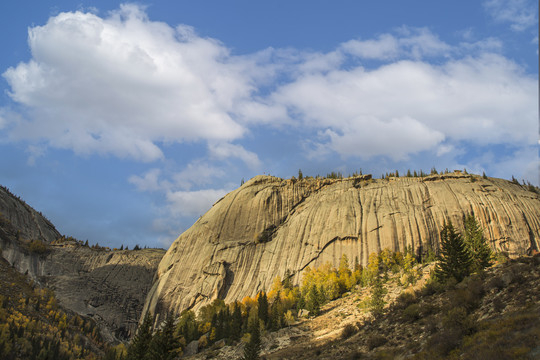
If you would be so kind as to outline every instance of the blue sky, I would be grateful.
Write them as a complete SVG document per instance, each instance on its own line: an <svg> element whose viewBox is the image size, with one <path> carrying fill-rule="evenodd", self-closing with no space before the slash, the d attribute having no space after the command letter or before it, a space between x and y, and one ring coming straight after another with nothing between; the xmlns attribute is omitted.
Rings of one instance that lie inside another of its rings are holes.
<svg viewBox="0 0 540 360"><path fill-rule="evenodd" d="M289 178L302 169L304 175L323 175L337 170L346 175L358 170L376 175L396 170L405 173L407 169L462 169L508 179L514 176L538 185L538 4L535 0L436 1L196 1L117 2L113 1L21 1L0 3L0 91L0 182L51 219L62 233L105 246L140 245L166 247L218 199L253 176L264 173Z"/></svg>

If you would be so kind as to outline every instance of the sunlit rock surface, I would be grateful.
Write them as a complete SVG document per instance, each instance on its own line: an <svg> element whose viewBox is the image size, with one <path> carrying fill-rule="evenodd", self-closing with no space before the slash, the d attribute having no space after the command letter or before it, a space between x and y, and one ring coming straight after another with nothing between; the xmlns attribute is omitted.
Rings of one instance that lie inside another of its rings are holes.
<svg viewBox="0 0 540 360"><path fill-rule="evenodd" d="M493 249L506 251L513 257L539 248L540 232L540 203L539 196L523 187L505 180L455 173L416 178L371 179L370 175L343 179L321 179L285 180L268 176L257 176L223 198L172 244L159 265L156 280L147 298L144 310L160 316L171 310L178 313L187 308L197 309L218 297L230 302L270 287L274 276L291 272L294 284L299 282L303 269L330 261L337 267L341 254L347 254L351 265L356 261L365 266L370 253L387 248L393 251L401 251L410 246L417 254L439 247L439 232L448 219L458 228L462 228L464 215L474 212L485 231L485 235Z"/></svg>

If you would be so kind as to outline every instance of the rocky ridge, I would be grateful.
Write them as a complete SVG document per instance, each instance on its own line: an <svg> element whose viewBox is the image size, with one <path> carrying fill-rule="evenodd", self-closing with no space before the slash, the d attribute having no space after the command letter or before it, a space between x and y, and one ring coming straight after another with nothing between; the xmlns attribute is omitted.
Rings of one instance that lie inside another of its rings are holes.
<svg viewBox="0 0 540 360"><path fill-rule="evenodd" d="M100 326L103 336L109 341L129 338L135 333L146 296L151 286L158 264L165 251L160 249L153 249L113 251L105 249L94 249L83 246L75 240L57 241L61 235L50 222L23 201L13 195L4 188L0 188L0 241L1 255L21 273L27 274L38 284L54 291L61 305L84 316L92 317ZM36 240L43 244L44 251L36 252L29 249L28 242Z"/></svg>
<svg viewBox="0 0 540 360"><path fill-rule="evenodd" d="M318 179L286 180L269 176L257 176L220 200L189 229L174 242L158 265L157 278L148 296L144 309L158 316L172 310L178 313L189 308L196 310L218 297L230 302L269 288L274 277L278 275L282 277L289 270L293 284L300 282L302 271L308 266L318 266L328 261L336 267L342 254L346 254L351 261L366 265L370 253L387 248L393 251L402 251L408 247L420 254L439 247L439 234L445 221L451 220L458 228L462 227L464 215L473 212L485 230L485 236L493 249L505 251L514 257L539 249L540 235L540 202L538 194L519 185L502 179L486 178L455 172L449 174L428 176L423 178L407 178L373 179L368 175L342 179Z"/></svg>

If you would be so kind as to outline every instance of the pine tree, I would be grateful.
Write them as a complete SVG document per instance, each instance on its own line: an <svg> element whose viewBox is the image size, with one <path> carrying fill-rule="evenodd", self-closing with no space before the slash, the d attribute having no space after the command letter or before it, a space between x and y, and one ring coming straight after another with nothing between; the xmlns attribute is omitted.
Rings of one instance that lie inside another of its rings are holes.
<svg viewBox="0 0 540 360"><path fill-rule="evenodd" d="M230 338L235 341L239 340L241 336L242 328L243 321L240 307L237 302L235 302L231 321L231 325Z"/></svg>
<svg viewBox="0 0 540 360"><path fill-rule="evenodd" d="M292 287L291 279L290 279L292 276L289 269L287 269L283 278L283 288L288 289L292 289L293 285Z"/></svg>
<svg viewBox="0 0 540 360"><path fill-rule="evenodd" d="M313 284L307 293L305 303L306 301L306 309L311 312L310 313L314 315L318 315L320 312L321 301L320 297L321 297L316 285L314 284Z"/></svg>
<svg viewBox="0 0 540 360"><path fill-rule="evenodd" d="M264 325L266 326L268 325L269 313L269 307L268 300L267 296L265 292L261 292L259 295L258 300L258 315L259 319L263 321Z"/></svg>
<svg viewBox="0 0 540 360"><path fill-rule="evenodd" d="M269 324L268 328L273 331L276 331L280 329L282 325L283 309L282 311L280 296L279 291L278 293L275 300L272 304L270 308Z"/></svg>
<svg viewBox="0 0 540 360"><path fill-rule="evenodd" d="M372 293L370 301L370 308L374 316L377 317L383 314L384 310L385 303L384 297L387 291L384 287L382 281L379 276L376 276L372 286Z"/></svg>
<svg viewBox="0 0 540 360"><path fill-rule="evenodd" d="M180 346L179 339L176 335L173 315L169 314L166 319L165 323L161 329L152 337L145 359L150 360L171 360L175 359Z"/></svg>
<svg viewBox="0 0 540 360"><path fill-rule="evenodd" d="M183 313L181 317L177 326L178 334L184 337L186 344L189 344L190 342L199 338L199 335L195 313L191 310L190 310Z"/></svg>
<svg viewBox="0 0 540 360"><path fill-rule="evenodd" d="M144 318L142 323L139 328L128 349L128 354L127 358L131 360L144 360L149 347L152 340L152 319L149 313L147 313Z"/></svg>
<svg viewBox="0 0 540 360"><path fill-rule="evenodd" d="M261 347L260 329L258 311L254 308L252 308L249 315L248 325L249 339L244 348L244 353L243 360L258 360Z"/></svg>
<svg viewBox="0 0 540 360"><path fill-rule="evenodd" d="M469 275L472 262L471 256L460 233L456 232L450 220L443 228L440 234L441 240L441 252L438 258L439 262L436 267L435 274L440 280L446 280L453 278L459 282Z"/></svg>
<svg viewBox="0 0 540 360"><path fill-rule="evenodd" d="M472 214L466 216L464 223L465 226L464 239L466 245L472 258L472 266L471 271L479 271L491 265L492 252L486 241L485 237L483 235L483 231L474 215Z"/></svg>

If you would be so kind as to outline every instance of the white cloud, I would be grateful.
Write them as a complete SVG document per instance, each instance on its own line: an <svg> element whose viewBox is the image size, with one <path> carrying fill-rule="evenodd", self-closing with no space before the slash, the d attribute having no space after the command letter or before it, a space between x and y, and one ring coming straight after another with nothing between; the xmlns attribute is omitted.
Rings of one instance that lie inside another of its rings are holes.
<svg viewBox="0 0 540 360"><path fill-rule="evenodd" d="M14 139L47 140L50 146L71 149L80 154L99 153L150 161L164 157L158 143L192 140L229 141L242 137L246 130L234 117L235 108L251 96L253 64L245 58L231 56L227 48L215 40L198 37L190 27L180 26L175 29L166 24L150 21L140 7L133 5L122 5L119 11L112 12L108 18L101 18L91 13L62 13L49 19L47 25L34 27L29 30L29 43L33 59L7 70L3 75L11 87L10 97L28 109L27 120L16 124L11 134Z"/></svg>
<svg viewBox="0 0 540 360"><path fill-rule="evenodd" d="M407 57L417 59L424 57L437 56L447 56L452 49L452 47L441 40L427 28L417 28L403 27L398 30L399 37L389 34L385 34L379 35L377 39L359 40L351 40L341 45L341 50L352 55L362 58L367 59L389 60Z"/></svg>
<svg viewBox="0 0 540 360"><path fill-rule="evenodd" d="M538 11L538 2L535 0L486 0L483 4L488 13L497 21L501 22L510 23L511 30L518 31L523 31L536 25L538 21L537 15Z"/></svg>
<svg viewBox="0 0 540 360"><path fill-rule="evenodd" d="M537 103L538 91L536 79L526 75L518 65L500 55L490 54L481 54L475 57L466 57L436 65L421 61L399 61L370 70L359 67L345 70L339 69L324 73L303 75L278 89L271 97L277 106L284 106L306 127L325 130L331 141L327 145L340 154L366 157L381 155L396 158L406 158L408 154L435 148L445 139L451 142L467 141L482 144L521 143L529 144L536 142L536 134L530 130L537 127Z"/></svg>
<svg viewBox="0 0 540 360"><path fill-rule="evenodd" d="M374 156L381 155L391 158L396 161L407 159L409 154L413 154L425 150L429 150L444 140L444 135L434 130L430 129L418 121L408 117L403 118L394 118L387 121L376 118L356 118L340 130L343 134L338 134L331 130L326 130L330 140L329 146L338 153L347 156L359 156L366 159Z"/></svg>
<svg viewBox="0 0 540 360"><path fill-rule="evenodd" d="M157 191L169 189L171 184L166 181L160 181L161 171L160 169L155 168L148 171L142 176L133 175L129 177L128 181L132 184L136 186L139 191Z"/></svg>
<svg viewBox="0 0 540 360"><path fill-rule="evenodd" d="M205 190L189 191L178 191L168 192L167 195L168 206L172 215L177 216L197 216L202 215L211 208L214 203L222 197L232 190L230 189L203 189Z"/></svg>
<svg viewBox="0 0 540 360"><path fill-rule="evenodd" d="M255 168L260 165L260 161L258 157L255 153L245 150L241 145L232 144L228 143L209 143L209 151L211 156L216 159L220 160L232 157L238 158L245 162L250 168Z"/></svg>
<svg viewBox="0 0 540 360"><path fill-rule="evenodd" d="M156 168L128 180L139 189L146 191L168 191L170 201L176 203L203 186L213 186L207 179L224 177L224 169L209 164L232 158L239 159L252 169L260 168L261 162L255 151L247 149L240 141L260 125L320 136L315 138L306 137L299 143L319 156L337 153L345 157L354 156L367 158L381 156L400 161L422 151L432 151L440 156L458 151L461 143L496 144L530 144L536 141L538 89L536 77L527 75L519 65L499 54L503 44L496 37L472 41L472 34L468 34L467 42L451 46L427 28L402 27L391 33L345 42L329 52L304 52L293 49L269 49L243 56L233 56L227 47L216 40L200 37L191 26L181 25L174 28L164 23L150 21L141 6L123 5L106 17L84 12L62 13L50 18L47 24L29 29L29 41L32 59L7 70L3 75L11 87L10 96L26 110L21 114L0 113L0 126L12 141L29 140L30 146L45 145L72 150L80 154L101 154L147 161L165 159L161 144L201 141L207 143L208 157L190 163L181 173L167 175L168 180L159 180L163 173ZM522 2L510 2L513 12L500 18L525 25L517 10ZM486 2L487 9L498 9L503 2L494 0ZM363 60L380 60L382 64L366 68Z"/></svg>
<svg viewBox="0 0 540 360"><path fill-rule="evenodd" d="M198 187L210 184L218 178L225 176L225 171L221 169L200 161L196 161L191 163L183 170L173 176L175 185L185 190L189 190L193 187Z"/></svg>

